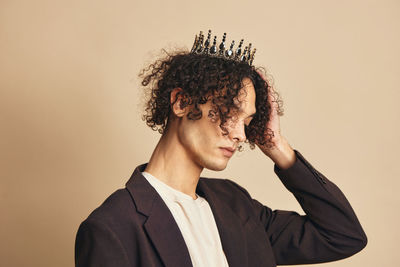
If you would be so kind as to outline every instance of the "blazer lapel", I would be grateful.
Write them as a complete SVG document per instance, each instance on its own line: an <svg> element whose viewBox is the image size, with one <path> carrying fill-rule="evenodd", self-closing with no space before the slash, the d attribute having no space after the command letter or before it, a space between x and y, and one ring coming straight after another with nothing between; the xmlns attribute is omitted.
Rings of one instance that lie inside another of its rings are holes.
<svg viewBox="0 0 400 267"><path fill-rule="evenodd" d="M149 218L144 222L144 228L160 256L163 262L166 267L174 267L178 266L187 267L192 267L190 256L188 249L178 226L170 211L155 189L150 185L146 179L141 173L145 168L147 164L142 164L136 168L126 186L130 192L136 205L138 211Z"/></svg>
<svg viewBox="0 0 400 267"><path fill-rule="evenodd" d="M217 193L206 183L207 178L200 178L196 191L200 195L207 199L213 213L220 237L223 249L230 267L247 267L247 248L245 244L245 235L243 230L242 221L226 203L220 200Z"/></svg>
<svg viewBox="0 0 400 267"><path fill-rule="evenodd" d="M137 207L137 211L148 217L144 224L144 228L155 247L166 267L193 267L188 249L178 226L170 211L155 189L150 185L146 179L141 173L146 168L147 163L138 166L125 186L130 192ZM211 188L207 182L207 178L200 178L196 189L196 193L205 198L210 206L214 216L220 237L223 249L230 267L242 267L247 266L247 252L245 244L245 239L241 220L228 205L220 200L217 193Z"/></svg>

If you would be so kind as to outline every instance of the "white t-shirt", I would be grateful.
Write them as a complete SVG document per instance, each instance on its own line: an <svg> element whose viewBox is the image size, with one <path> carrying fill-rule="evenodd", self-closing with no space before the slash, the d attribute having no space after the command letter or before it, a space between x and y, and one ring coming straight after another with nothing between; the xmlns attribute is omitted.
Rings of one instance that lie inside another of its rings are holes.
<svg viewBox="0 0 400 267"><path fill-rule="evenodd" d="M142 172L143 175L159 194L170 210L182 234L189 251L192 263L194 267L206 267L215 266L222 267L229 266L227 262L226 257L222 248L218 231L212 211L206 199L196 194L198 199L193 199L192 197L169 186L149 173Z"/></svg>

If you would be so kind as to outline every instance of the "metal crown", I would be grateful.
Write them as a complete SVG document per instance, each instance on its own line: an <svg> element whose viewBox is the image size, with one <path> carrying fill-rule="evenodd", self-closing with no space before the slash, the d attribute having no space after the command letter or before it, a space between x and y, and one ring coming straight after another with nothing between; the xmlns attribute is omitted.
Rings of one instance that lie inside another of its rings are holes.
<svg viewBox="0 0 400 267"><path fill-rule="evenodd" d="M190 53L197 54L201 54L233 60L240 62L244 62L251 66L254 59L254 55L256 51L256 47L251 51L252 44L250 43L244 49L243 54L242 51L243 40L242 38L238 46L234 52L233 46L234 48L235 41L233 40L228 50L227 51L225 45L226 37L226 33L224 33L222 41L217 49L216 42L217 36L214 36L213 43L210 48L211 34L211 30L209 29L207 38L204 42L204 35L201 30L199 34L195 36L195 40L192 48Z"/></svg>

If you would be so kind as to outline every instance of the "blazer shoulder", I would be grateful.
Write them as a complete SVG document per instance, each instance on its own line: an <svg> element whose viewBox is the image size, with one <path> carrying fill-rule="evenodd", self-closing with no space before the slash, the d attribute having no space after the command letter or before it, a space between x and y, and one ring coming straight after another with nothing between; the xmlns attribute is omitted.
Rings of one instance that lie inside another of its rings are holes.
<svg viewBox="0 0 400 267"><path fill-rule="evenodd" d="M254 210L251 196L247 190L236 182L230 179L222 178L219 179L215 178L205 178L204 182L209 190L213 192L213 194L217 196L218 200L219 200L236 212L242 214L248 214Z"/></svg>
<svg viewBox="0 0 400 267"><path fill-rule="evenodd" d="M96 221L100 222L105 225L115 224L120 222L127 221L127 220L132 221L132 216L134 216L136 208L131 196L125 187L124 189L118 189L108 197L106 199L103 203L91 212L85 221Z"/></svg>
<svg viewBox="0 0 400 267"><path fill-rule="evenodd" d="M251 198L251 197L249 193L244 187L240 185L236 182L230 179L224 178L202 178L204 182L210 190L214 191L216 194L217 192L220 197L227 198L242 198L247 199Z"/></svg>

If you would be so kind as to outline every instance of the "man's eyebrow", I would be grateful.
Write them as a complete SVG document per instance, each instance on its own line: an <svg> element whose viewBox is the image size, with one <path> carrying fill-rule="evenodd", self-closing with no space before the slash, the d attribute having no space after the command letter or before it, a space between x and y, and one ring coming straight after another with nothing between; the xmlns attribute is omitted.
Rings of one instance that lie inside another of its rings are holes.
<svg viewBox="0 0 400 267"><path fill-rule="evenodd" d="M257 113L255 112L251 114L247 117L255 117L253 116ZM245 113L241 108L240 111L241 112Z"/></svg>

